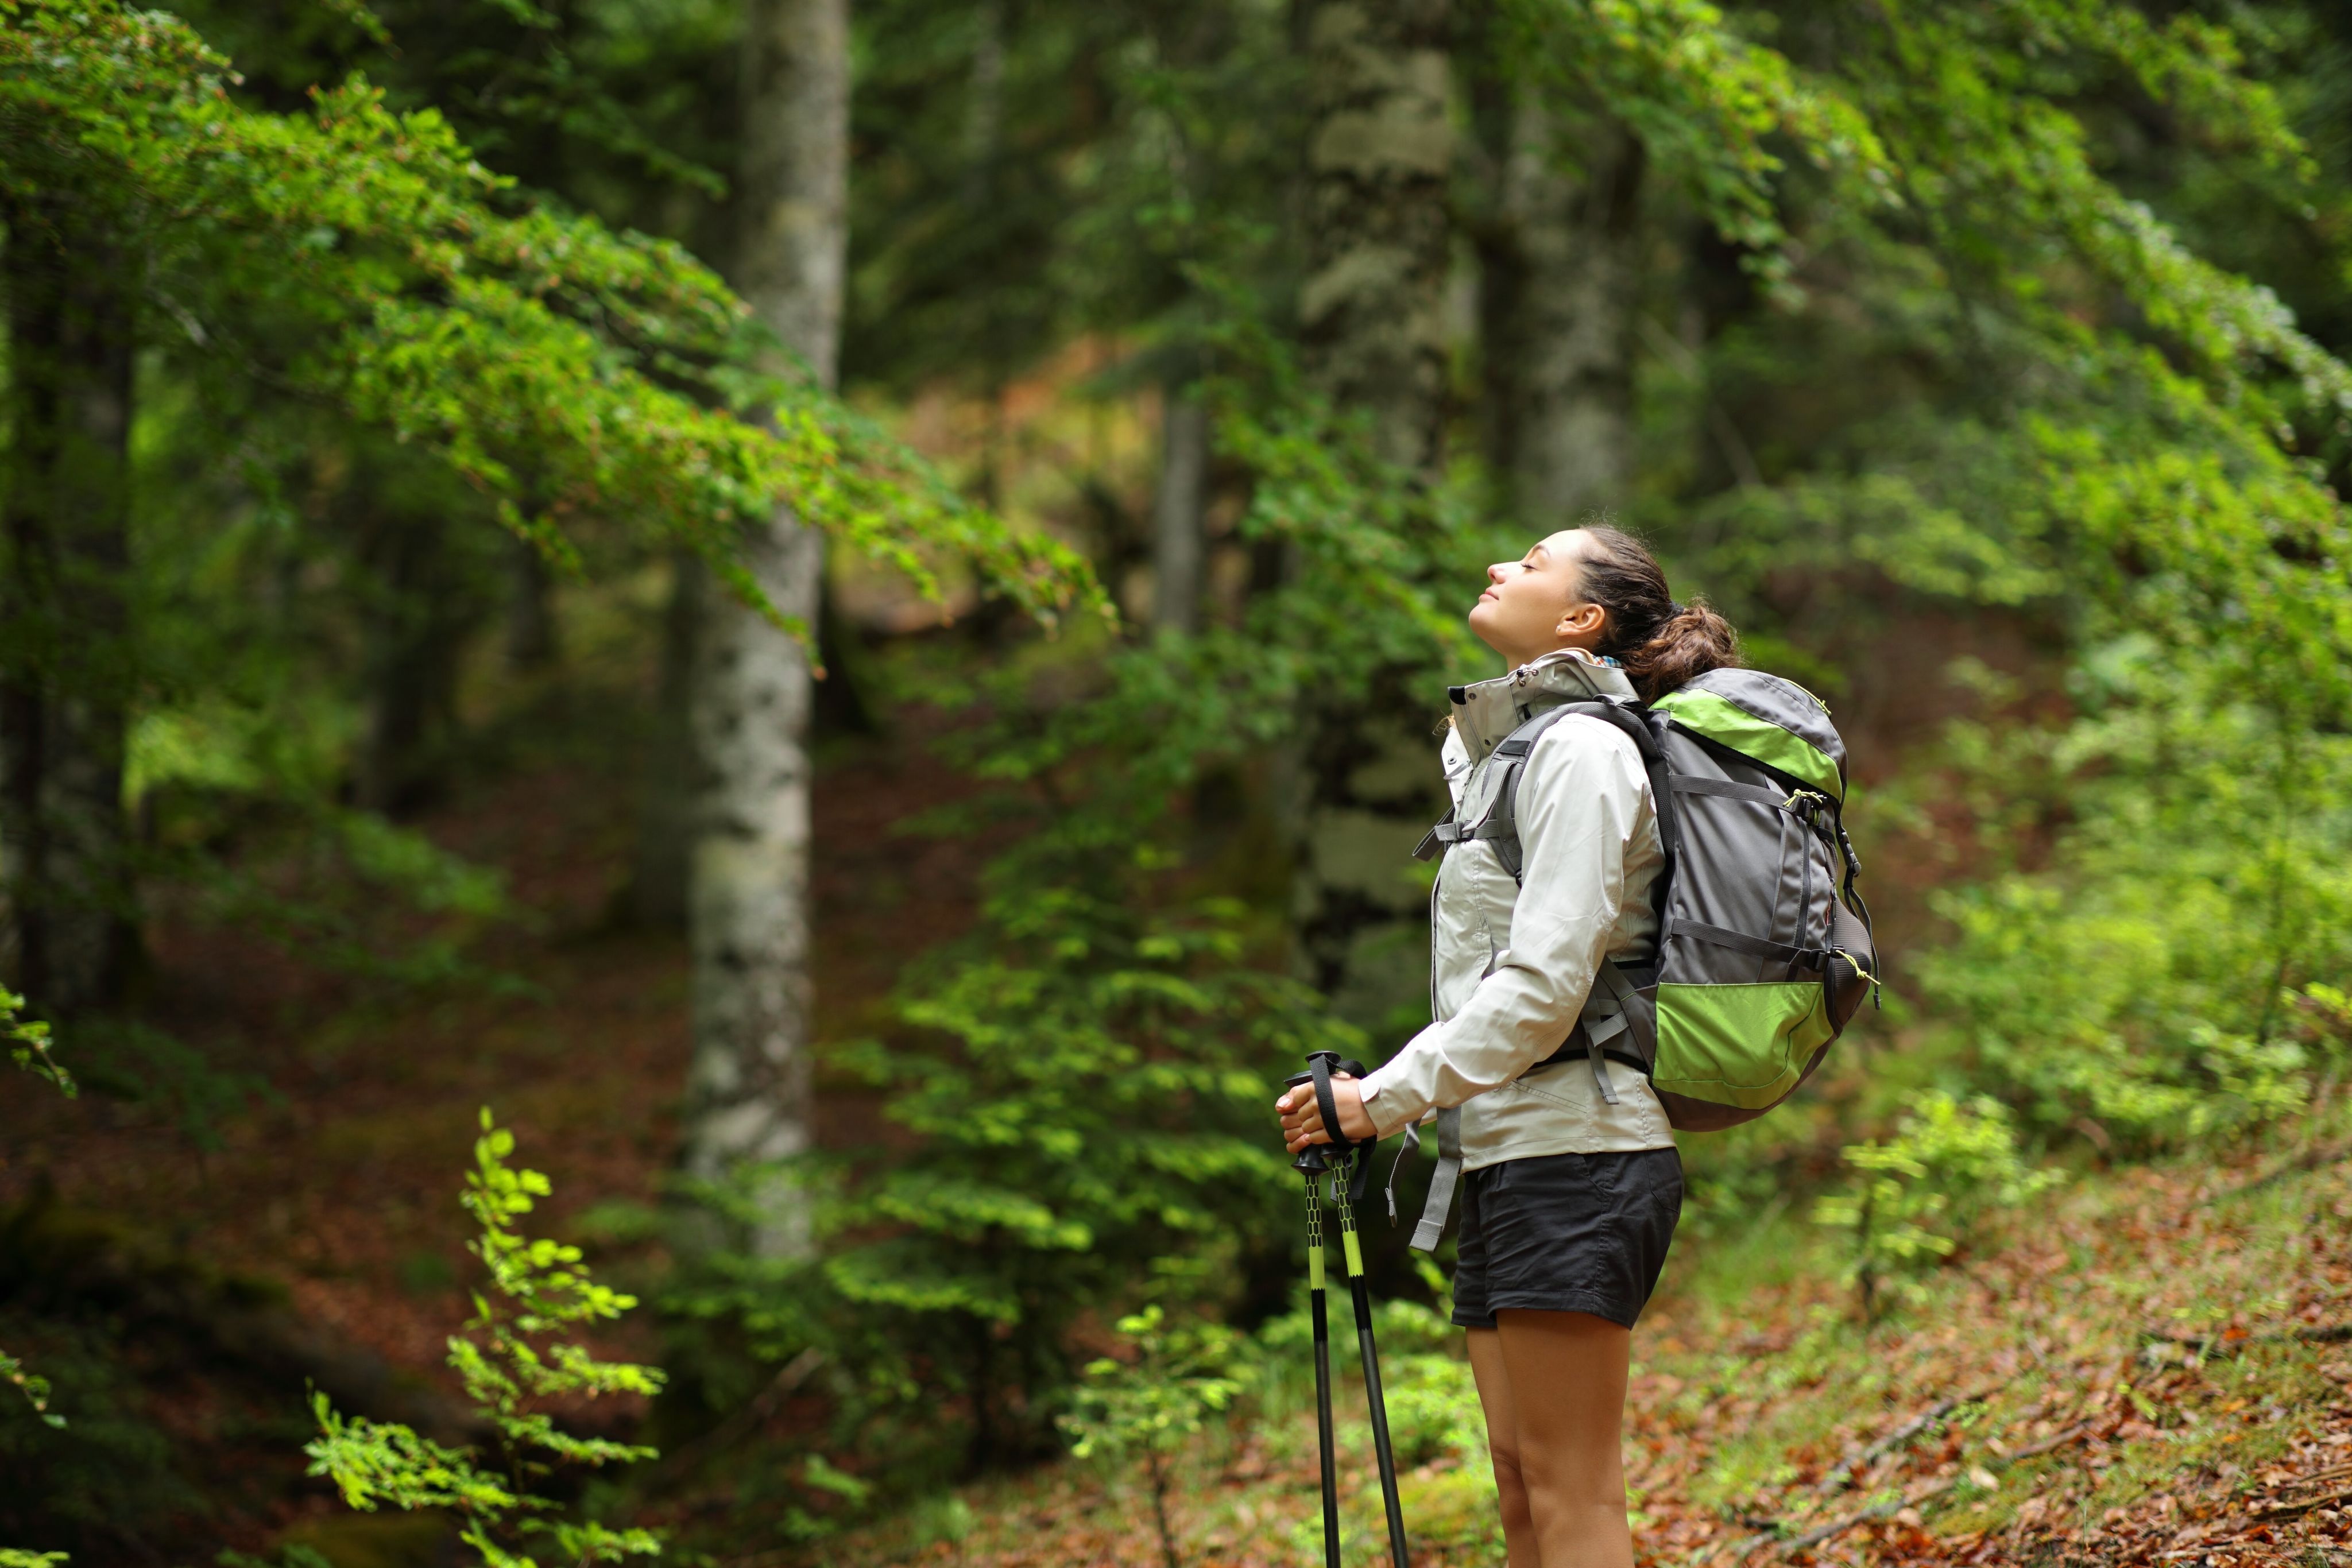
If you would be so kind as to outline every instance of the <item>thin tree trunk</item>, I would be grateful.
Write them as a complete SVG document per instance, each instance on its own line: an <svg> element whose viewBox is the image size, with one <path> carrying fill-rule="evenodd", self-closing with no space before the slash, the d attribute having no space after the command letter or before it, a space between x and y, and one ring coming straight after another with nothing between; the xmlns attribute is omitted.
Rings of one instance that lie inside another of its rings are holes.
<svg viewBox="0 0 2352 1568"><path fill-rule="evenodd" d="M716 593L697 623L690 712L695 779L689 864L694 1056L689 1081L685 1162L688 1174L710 1179L800 1153L810 1144L808 1038L812 997L808 884L810 768L806 745L814 673L803 645L730 595ZM734 283L761 318L824 385L835 375L844 285L849 74L847 0L749 0L745 45ZM782 505L747 544L744 560L774 604L815 633L823 559L821 538ZM806 1250L806 1211L780 1173L756 1175L760 1217L744 1242L759 1256L786 1256Z"/></svg>
<svg viewBox="0 0 2352 1568"><path fill-rule="evenodd" d="M12 452L0 557L0 874L7 885L14 983L44 1015L66 1018L116 999L136 953L137 929L122 795L127 705L132 676L126 592L129 564L128 442L132 408L133 264L101 228L63 202L34 202L9 210L6 250Z"/></svg>
<svg viewBox="0 0 2352 1568"><path fill-rule="evenodd" d="M368 715L357 770L358 804L388 816L411 815L432 799L438 786L436 752L455 723L455 695L463 645L478 606L457 559L446 519L433 510L379 511L371 495L377 487L362 465L352 486L374 600L366 616Z"/></svg>
<svg viewBox="0 0 2352 1568"><path fill-rule="evenodd" d="M1163 1568L1182 1568L1181 1557L1166 1506L1171 1479L1167 1472L1169 1459L1155 1444L1146 1449L1149 1479L1154 1508L1154 1518L1163 1555Z"/></svg>
<svg viewBox="0 0 2352 1568"><path fill-rule="evenodd" d="M560 656L559 630L553 609L552 578L545 557L530 540L510 534L506 542L509 573L505 653L509 668L520 674L551 665Z"/></svg>
<svg viewBox="0 0 2352 1568"><path fill-rule="evenodd" d="M1446 192L1454 146L1449 114L1448 0L1324 0L1307 17L1312 116L1307 161L1306 237L1309 267L1299 301L1302 331L1316 383L1343 413L1369 416L1374 447L1381 457L1427 478L1442 465L1448 350L1444 310L1452 246ZM1441 798L1426 731L1427 695L1408 691L1394 672L1377 672L1364 704L1325 702L1304 716L1300 751L1276 760L1293 805L1283 810L1296 845L1294 917L1302 969L1343 1016L1377 1027L1419 993L1425 929L1422 894L1400 871Z"/></svg>
<svg viewBox="0 0 2352 1568"><path fill-rule="evenodd" d="M1171 378L1164 387L1162 462L1154 500L1153 541L1154 628L1188 634L1199 630L1205 549L1203 518L1210 452L1210 421L1196 383Z"/></svg>
<svg viewBox="0 0 2352 1568"><path fill-rule="evenodd" d="M1630 474L1634 324L1639 300L1639 196L1644 162L1640 142L1614 120L1594 120L1570 147L1555 115L1530 95L1515 104L1499 172L1499 236L1487 249L1483 326L1494 438L1490 459L1507 483L1514 511L1528 528L1544 530L1574 526L1589 512L1622 504Z"/></svg>

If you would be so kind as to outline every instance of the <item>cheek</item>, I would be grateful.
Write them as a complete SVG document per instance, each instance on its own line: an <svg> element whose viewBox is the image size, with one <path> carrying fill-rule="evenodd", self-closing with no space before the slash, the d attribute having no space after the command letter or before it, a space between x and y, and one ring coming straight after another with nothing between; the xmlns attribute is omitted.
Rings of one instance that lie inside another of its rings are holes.
<svg viewBox="0 0 2352 1568"><path fill-rule="evenodd" d="M1515 586L1518 591L1506 594L1504 601L1508 617L1513 624L1531 629L1539 626L1549 626L1556 617L1553 612L1553 598L1539 582L1528 581Z"/></svg>

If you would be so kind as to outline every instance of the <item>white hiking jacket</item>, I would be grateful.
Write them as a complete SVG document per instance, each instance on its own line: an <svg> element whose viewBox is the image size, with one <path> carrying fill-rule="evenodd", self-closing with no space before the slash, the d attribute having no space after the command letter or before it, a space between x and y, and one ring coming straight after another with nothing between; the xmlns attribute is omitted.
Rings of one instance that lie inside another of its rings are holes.
<svg viewBox="0 0 2352 1568"><path fill-rule="evenodd" d="M1644 956L1656 925L1650 895L1664 860L1647 774L1633 741L1604 720L1574 715L1545 730L1525 762L1516 800L1524 885L1516 883L1490 842L1474 840L1455 843L1444 858L1431 900L1433 1021L1362 1082L1365 1107L1383 1137L1458 1105L1463 1167L1549 1155L1660 1148L1675 1143L1664 1111L1639 1068L1605 1061L1618 1103L1603 1099L1591 1058L1581 1054L1528 1071L1568 1040L1603 959ZM1486 766L1496 745L1527 718L1563 702L1595 695L1633 695L1622 671L1563 649L1495 678L1452 689L1454 720L1440 752L1460 824L1477 822L1501 771Z"/></svg>

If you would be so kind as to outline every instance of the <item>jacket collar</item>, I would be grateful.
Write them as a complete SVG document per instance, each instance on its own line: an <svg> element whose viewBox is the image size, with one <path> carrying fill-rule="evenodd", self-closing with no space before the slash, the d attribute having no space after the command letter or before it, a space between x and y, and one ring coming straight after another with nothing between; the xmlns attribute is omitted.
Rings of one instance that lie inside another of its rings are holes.
<svg viewBox="0 0 2352 1568"><path fill-rule="evenodd" d="M1538 713L1569 701L1598 695L1634 698L1634 690L1622 668L1602 664L1580 649L1559 649L1497 677L1448 688L1454 724L1473 766L1481 763L1511 731Z"/></svg>

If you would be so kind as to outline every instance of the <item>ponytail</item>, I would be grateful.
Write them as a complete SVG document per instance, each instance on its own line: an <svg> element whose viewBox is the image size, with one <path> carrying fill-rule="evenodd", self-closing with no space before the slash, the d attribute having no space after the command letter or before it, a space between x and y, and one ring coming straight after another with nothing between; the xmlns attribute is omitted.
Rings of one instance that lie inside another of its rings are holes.
<svg viewBox="0 0 2352 1568"><path fill-rule="evenodd" d="M1740 664L1737 633L1726 620L1700 599L1681 604L1671 599L1663 570L1650 550L1636 538L1608 525L1590 524L1582 529L1591 545L1581 564L1581 591L1609 613L1603 638L1596 652L1618 659L1643 702L1654 702L1709 670Z"/></svg>

